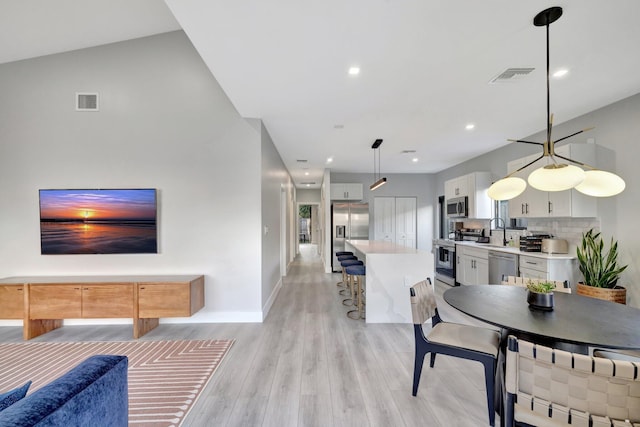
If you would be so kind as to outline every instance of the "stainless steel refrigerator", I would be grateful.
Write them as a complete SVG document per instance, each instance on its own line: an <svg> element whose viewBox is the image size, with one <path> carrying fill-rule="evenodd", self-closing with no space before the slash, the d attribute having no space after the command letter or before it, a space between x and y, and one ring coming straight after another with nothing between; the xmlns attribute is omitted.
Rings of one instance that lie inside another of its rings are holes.
<svg viewBox="0 0 640 427"><path fill-rule="evenodd" d="M338 251L345 251L345 240L367 240L369 237L369 207L367 203L333 203L332 208L332 270L337 271L342 270L335 254Z"/></svg>

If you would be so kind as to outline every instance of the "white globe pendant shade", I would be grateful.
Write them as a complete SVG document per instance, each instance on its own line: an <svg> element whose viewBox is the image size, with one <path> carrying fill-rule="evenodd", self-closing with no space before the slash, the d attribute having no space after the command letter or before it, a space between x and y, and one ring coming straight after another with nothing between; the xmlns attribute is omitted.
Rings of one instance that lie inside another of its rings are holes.
<svg viewBox="0 0 640 427"><path fill-rule="evenodd" d="M624 180L615 174L600 170L590 170L585 172L585 180L574 188L584 194L595 197L607 197L616 195L620 193L624 190L626 185Z"/></svg>
<svg viewBox="0 0 640 427"><path fill-rule="evenodd" d="M533 187L542 191L561 191L570 189L581 183L585 178L585 171L576 166L564 164L553 164L545 166L534 171L528 176L528 183Z"/></svg>
<svg viewBox="0 0 640 427"><path fill-rule="evenodd" d="M487 191L489 197L494 200L509 200L521 194L526 188L526 182L522 178L514 177L507 177L499 180L492 184Z"/></svg>

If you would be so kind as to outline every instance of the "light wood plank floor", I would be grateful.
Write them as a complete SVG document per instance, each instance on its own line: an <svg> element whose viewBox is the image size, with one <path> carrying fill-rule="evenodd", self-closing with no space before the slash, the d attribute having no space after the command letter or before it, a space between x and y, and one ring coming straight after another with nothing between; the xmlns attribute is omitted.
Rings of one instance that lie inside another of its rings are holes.
<svg viewBox="0 0 640 427"><path fill-rule="evenodd" d="M425 365L417 398L411 395L414 345L413 328L411 324L368 324L348 318L336 285L340 274L324 274L320 258L315 253L315 246L304 245L284 280L282 289L265 322L260 324L163 324L140 339L148 340L171 339L236 339L234 345L187 418L184 426L428 426L478 427L488 425L482 365L477 363L438 355L434 370ZM111 326L65 326L33 340L40 341L131 340L131 327L127 325ZM22 327L0 327L0 342L22 342ZM439 305L444 319L455 321L466 321L460 314L440 300Z"/></svg>

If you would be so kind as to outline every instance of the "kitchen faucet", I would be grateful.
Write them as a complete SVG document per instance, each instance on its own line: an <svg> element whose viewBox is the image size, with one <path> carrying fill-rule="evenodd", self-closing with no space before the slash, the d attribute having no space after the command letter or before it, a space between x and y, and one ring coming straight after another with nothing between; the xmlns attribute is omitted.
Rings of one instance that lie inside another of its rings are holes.
<svg viewBox="0 0 640 427"><path fill-rule="evenodd" d="M506 230L506 223L503 218L497 217L495 217L490 220L489 224L490 234L491 236L491 222L495 220L496 222L496 229L499 229L499 221L502 221L503 227L502 226L503 236L503 241L502 245L507 247Z"/></svg>

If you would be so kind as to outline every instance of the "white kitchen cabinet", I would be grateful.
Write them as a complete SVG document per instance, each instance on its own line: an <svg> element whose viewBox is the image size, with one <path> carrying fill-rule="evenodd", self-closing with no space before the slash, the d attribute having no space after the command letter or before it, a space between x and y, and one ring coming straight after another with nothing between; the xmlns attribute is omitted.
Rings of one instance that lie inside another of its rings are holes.
<svg viewBox="0 0 640 427"><path fill-rule="evenodd" d="M476 219L487 219L492 217L492 201L487 195L487 190L491 184L491 174L488 172L476 172L445 181L445 200L461 197L467 197L468 209L468 217Z"/></svg>
<svg viewBox="0 0 640 427"><path fill-rule="evenodd" d="M519 275L522 277L556 281L568 281L571 287L575 290L576 284L579 279L579 272L577 259L561 258L542 258L524 255L520 255L519 260Z"/></svg>
<svg viewBox="0 0 640 427"><path fill-rule="evenodd" d="M474 248L461 245L456 245L457 260L456 271L456 281L462 285L468 285L487 284L489 281L488 254L488 250L481 248Z"/></svg>
<svg viewBox="0 0 640 427"><path fill-rule="evenodd" d="M468 174L463 176L459 177L449 180L445 182L445 199L450 199L460 197L469 196L469 178Z"/></svg>
<svg viewBox="0 0 640 427"><path fill-rule="evenodd" d="M510 218L529 217L548 217L548 192L544 192L527 185L525 191L520 195L508 201ZM539 154L535 154L523 158L508 162L507 168L508 174L529 163L539 157ZM526 180L529 174L534 170L547 163L544 158L534 164L527 167L516 175Z"/></svg>
<svg viewBox="0 0 640 427"><path fill-rule="evenodd" d="M510 218L527 217L595 217L597 213L597 199L583 194L574 189L556 192L550 192L540 191L528 185L525 191L519 196L508 201ZM595 161L595 144L569 144L555 149L556 153L579 161L594 165ZM540 154L535 154L508 162L507 169L509 174L540 156ZM548 159L542 159L515 175L526 180L532 171L546 164Z"/></svg>
<svg viewBox="0 0 640 427"><path fill-rule="evenodd" d="M363 190L363 184L359 183L332 183L330 187L330 192L331 200L362 200L364 195Z"/></svg>

